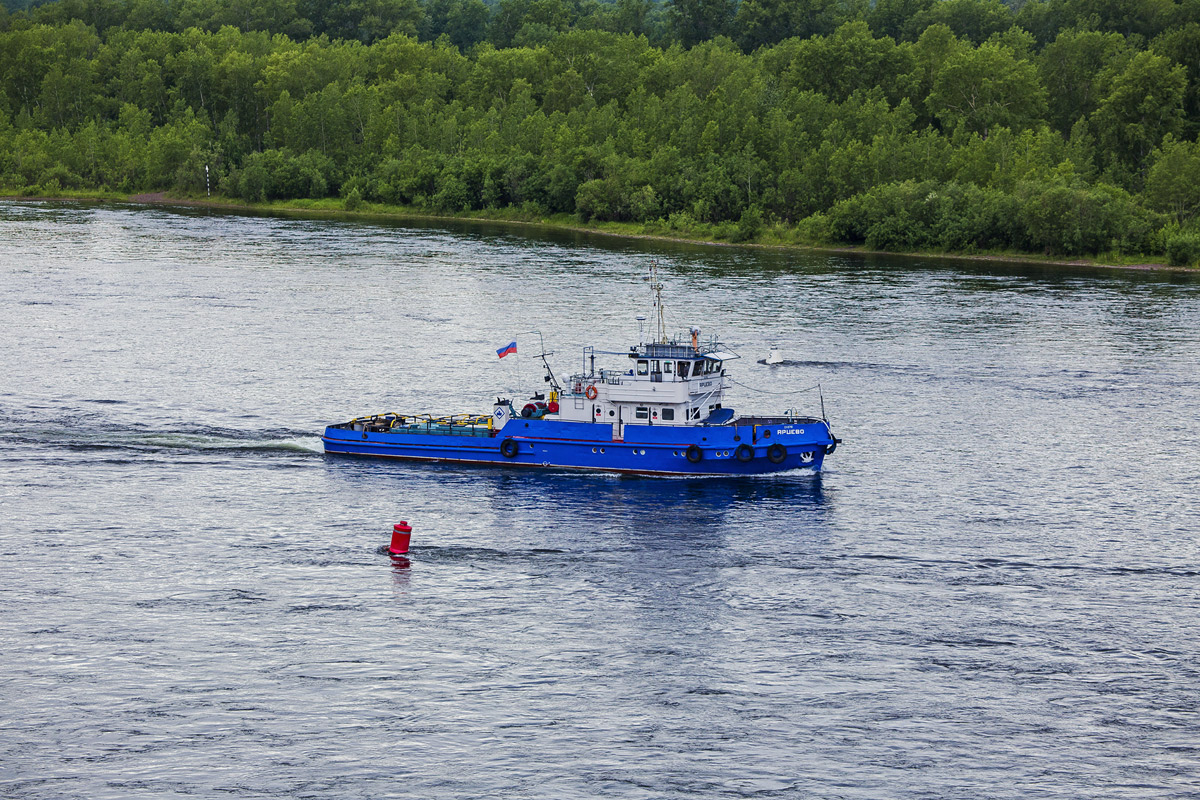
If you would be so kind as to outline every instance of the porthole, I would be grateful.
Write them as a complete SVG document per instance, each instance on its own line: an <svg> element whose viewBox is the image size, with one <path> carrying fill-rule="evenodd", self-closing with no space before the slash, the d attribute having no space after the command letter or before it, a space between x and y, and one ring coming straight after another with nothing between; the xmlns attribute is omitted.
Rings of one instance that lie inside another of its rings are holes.
<svg viewBox="0 0 1200 800"><path fill-rule="evenodd" d="M597 453L597 448L593 446L592 451L594 454Z"/></svg>
<svg viewBox="0 0 1200 800"><path fill-rule="evenodd" d="M599 452L602 454L606 453L604 448L600 448Z"/></svg>
<svg viewBox="0 0 1200 800"><path fill-rule="evenodd" d="M645 449L641 449L640 451L640 455L646 455L646 451Z"/></svg>

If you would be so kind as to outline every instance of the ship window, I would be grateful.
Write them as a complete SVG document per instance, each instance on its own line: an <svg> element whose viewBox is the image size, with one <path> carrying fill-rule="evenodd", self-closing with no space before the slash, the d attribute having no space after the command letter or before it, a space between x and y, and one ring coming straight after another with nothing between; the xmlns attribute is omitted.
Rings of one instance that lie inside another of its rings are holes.
<svg viewBox="0 0 1200 800"><path fill-rule="evenodd" d="M673 421L675 418L675 413L674 409L670 408L663 408L661 411L661 416L662 420L667 421Z"/></svg>
<svg viewBox="0 0 1200 800"><path fill-rule="evenodd" d="M699 419L701 410L697 408L690 411L690 415L691 419Z"/></svg>
<svg viewBox="0 0 1200 800"><path fill-rule="evenodd" d="M678 374L681 378L686 379L689 374L689 370L690 366L689 362L684 361L680 361L678 364Z"/></svg>
<svg viewBox="0 0 1200 800"><path fill-rule="evenodd" d="M635 407L635 419L648 419L648 415L649 411L648 407Z"/></svg>
<svg viewBox="0 0 1200 800"><path fill-rule="evenodd" d="M662 365L664 373L672 373L673 369L673 363L675 362L669 361L664 361Z"/></svg>
<svg viewBox="0 0 1200 800"><path fill-rule="evenodd" d="M712 371L719 373L722 368L722 361L717 361L712 363Z"/></svg>
<svg viewBox="0 0 1200 800"><path fill-rule="evenodd" d="M647 360L639 360L637 363L637 375L647 375L649 365Z"/></svg>
<svg viewBox="0 0 1200 800"><path fill-rule="evenodd" d="M655 360L651 362L651 372L661 372L661 364L659 360Z"/></svg>

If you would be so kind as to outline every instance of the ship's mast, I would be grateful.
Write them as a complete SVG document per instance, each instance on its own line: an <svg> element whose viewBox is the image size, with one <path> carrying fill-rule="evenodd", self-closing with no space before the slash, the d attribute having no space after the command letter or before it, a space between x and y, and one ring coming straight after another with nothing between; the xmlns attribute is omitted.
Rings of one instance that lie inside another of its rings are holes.
<svg viewBox="0 0 1200 800"><path fill-rule="evenodd" d="M653 306L657 320L657 343L666 344L668 340L666 335L664 311L661 298L663 286L658 277L657 270L657 262L651 261L649 267L647 279L650 285L653 297Z"/></svg>

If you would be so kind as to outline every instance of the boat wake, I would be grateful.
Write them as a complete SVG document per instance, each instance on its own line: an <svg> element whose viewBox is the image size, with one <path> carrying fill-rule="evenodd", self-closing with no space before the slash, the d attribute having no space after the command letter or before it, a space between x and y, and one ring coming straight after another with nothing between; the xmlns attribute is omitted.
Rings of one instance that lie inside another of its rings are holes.
<svg viewBox="0 0 1200 800"><path fill-rule="evenodd" d="M911 374L915 372L927 372L927 368L911 365L883 364L863 362L805 360L793 360L785 359L781 361L773 362L760 358L756 363L774 368L783 367L798 367L814 369L845 370L862 370L874 372L893 372L907 374Z"/></svg>
<svg viewBox="0 0 1200 800"><path fill-rule="evenodd" d="M323 452L320 438L307 431L282 429L250 431L209 426L173 426L162 428L147 426L124 426L85 420L44 422L22 421L7 419L0 428L0 442L17 447L26 446L59 448L77 451L110 450L147 452L211 452L304 455L317 455Z"/></svg>

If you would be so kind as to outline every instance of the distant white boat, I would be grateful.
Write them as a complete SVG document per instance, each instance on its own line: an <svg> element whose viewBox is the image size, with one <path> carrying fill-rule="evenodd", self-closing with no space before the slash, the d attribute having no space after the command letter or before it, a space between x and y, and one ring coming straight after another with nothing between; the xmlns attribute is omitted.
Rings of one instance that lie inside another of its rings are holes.
<svg viewBox="0 0 1200 800"><path fill-rule="evenodd" d="M765 360L765 364L778 364L783 363L784 360L779 349L773 347L770 351L768 356Z"/></svg>

